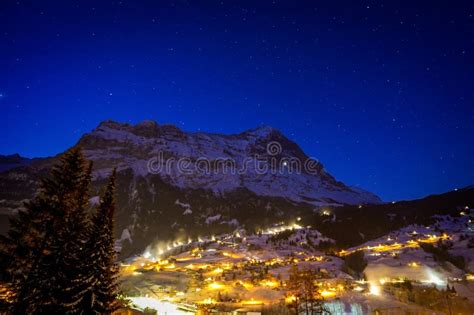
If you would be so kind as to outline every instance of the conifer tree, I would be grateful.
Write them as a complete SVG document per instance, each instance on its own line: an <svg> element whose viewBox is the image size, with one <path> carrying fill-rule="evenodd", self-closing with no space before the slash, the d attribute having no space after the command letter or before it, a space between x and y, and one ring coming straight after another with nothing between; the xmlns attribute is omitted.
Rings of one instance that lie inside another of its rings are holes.
<svg viewBox="0 0 474 315"><path fill-rule="evenodd" d="M14 314L71 314L82 313L78 306L88 286L87 280L84 273L86 262L78 260L87 239L86 229L87 223L85 212L89 198L88 190L90 183L91 165L87 166L80 149L74 148L65 153L61 158L59 164L53 167L49 178L42 180L39 191L33 200L24 205L26 210L20 212L18 216L11 221L10 230L7 237L3 239L2 248L7 257L6 270L9 286L15 295L10 312Z"/></svg>
<svg viewBox="0 0 474 315"><path fill-rule="evenodd" d="M325 308L322 297L318 291L318 288L315 284L316 278L314 270L309 269L299 270L296 264L291 266L289 273L289 277L286 288L289 295L288 300L288 304L287 306L293 314L317 315L321 314L330 314L330 312Z"/></svg>
<svg viewBox="0 0 474 315"><path fill-rule="evenodd" d="M118 267L116 263L116 254L114 246L115 241L113 233L114 229L115 199L115 190L116 172L114 170L110 178L104 194L101 199L99 207L92 218L89 242L86 251L90 253L91 261L91 273L94 283L85 302L84 309L91 310L87 313L100 314L109 314L117 308L116 299L118 292Z"/></svg>
<svg viewBox="0 0 474 315"><path fill-rule="evenodd" d="M73 195L68 208L59 224L63 224L63 228L57 228L58 232L53 241L55 254L53 264L54 268L52 274L55 281L52 292L55 301L48 313L54 312L60 314L79 314L83 312L81 303L92 284L93 280L89 273L90 265L90 259L86 254L85 249L88 239L88 235L89 219L86 213L89 203L89 189L91 180L92 162L88 167L83 174L80 181L78 181L76 195Z"/></svg>

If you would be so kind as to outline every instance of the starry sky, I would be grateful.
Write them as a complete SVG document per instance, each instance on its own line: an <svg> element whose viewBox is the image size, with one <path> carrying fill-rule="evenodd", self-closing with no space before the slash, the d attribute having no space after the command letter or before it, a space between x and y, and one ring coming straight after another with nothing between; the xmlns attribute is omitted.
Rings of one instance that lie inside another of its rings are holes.
<svg viewBox="0 0 474 315"><path fill-rule="evenodd" d="M0 154L18 153L30 157L54 155L75 144L82 134L91 130L105 119L134 123L147 119L174 124L186 131L206 131L220 133L236 133L263 124L275 127L301 146L308 155L320 159L330 173L343 182L372 191L386 201L415 198L474 184L474 2L470 1L300 1L69 1L20 1L2 0L0 7Z"/></svg>

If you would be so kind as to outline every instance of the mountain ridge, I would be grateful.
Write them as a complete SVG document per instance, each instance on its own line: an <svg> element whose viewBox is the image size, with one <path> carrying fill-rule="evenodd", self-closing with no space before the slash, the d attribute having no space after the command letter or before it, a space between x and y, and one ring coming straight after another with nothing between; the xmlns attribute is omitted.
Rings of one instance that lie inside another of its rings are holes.
<svg viewBox="0 0 474 315"><path fill-rule="evenodd" d="M104 161L107 154L111 160L118 157L114 153L127 151L128 157L133 158L127 160L125 165L119 165L119 169L131 167L140 175L146 175L146 169L144 161L163 152L168 157L178 158L185 157L194 161L200 158L211 160L216 159L232 159L240 168L244 159L252 156L269 157L266 146L271 142L276 143L280 151L275 158L295 158L301 162L310 159L297 144L290 140L275 128L264 126L229 135L205 133L204 132L190 133L185 132L173 125L159 125L155 122L149 120L133 125L108 120L102 123L91 132L84 135L77 144L85 149L86 156L92 160ZM316 205L319 198L328 196L332 199L342 204L377 203L382 202L378 197L359 188L352 188L336 180L324 168L320 162L315 160L319 178L312 176L303 170L302 174L259 174L255 177L255 169L250 169L244 174L222 174L211 177L192 177L185 174L176 174L177 170L173 169L169 174L171 184L186 188L203 188L221 191L228 191L242 186L235 184L240 182L247 188L258 194L277 196L282 196L300 202L313 200ZM284 183L290 179L296 186L292 192L283 187ZM107 149L103 151L104 146L109 148L114 146L115 152ZM283 183L280 188L275 186L276 181Z"/></svg>
<svg viewBox="0 0 474 315"><path fill-rule="evenodd" d="M254 165L242 172L220 172L205 174L196 173L186 174L175 165L167 172L152 172L149 166L150 160L161 156L167 161L172 158L187 158L193 163L203 158L210 163L220 158L230 158L241 168L244 160L256 156L262 159L280 162L287 158L310 159L299 146L274 128L265 126L247 130L237 134L226 135L203 133L187 133L173 125L159 125L153 121L146 121L133 125L108 120L101 123L90 132L83 135L75 145L81 147L86 158L94 162L91 204L96 202L101 190L113 168L117 168L118 190L116 236L122 240L122 255L126 256L142 250L154 240L173 239L178 235L186 234L196 236L212 233L228 232L238 228L254 229L267 226L283 220L293 220L298 216L311 213L320 206L337 206L382 203L378 197L368 192L347 186L330 175L319 161L314 160L313 169L290 173L287 169L280 172L259 172ZM0 214L13 215L22 208L23 202L34 196L40 179L48 175L49 169L58 161L59 155L49 158L35 159L27 165L9 169L0 173ZM269 148L269 144L273 144L276 148Z"/></svg>

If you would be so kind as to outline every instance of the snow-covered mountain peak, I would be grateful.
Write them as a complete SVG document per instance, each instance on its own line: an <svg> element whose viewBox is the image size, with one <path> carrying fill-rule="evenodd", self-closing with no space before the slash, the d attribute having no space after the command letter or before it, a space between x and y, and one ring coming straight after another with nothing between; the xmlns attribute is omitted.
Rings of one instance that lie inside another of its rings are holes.
<svg viewBox="0 0 474 315"><path fill-rule="evenodd" d="M116 167L120 170L131 169L136 176L149 177L149 163L152 159L159 170L153 174L158 174L167 182L182 189L205 189L220 193L229 192L244 188L262 196L284 197L293 201L309 203L315 205L377 203L381 201L374 195L359 189L355 189L335 180L318 161L307 156L298 145L286 137L276 129L269 126L261 126L238 134L226 135L201 132L197 133L186 132L173 125L159 125L153 121L146 121L133 125L106 120L90 133L83 136L78 144L83 147L86 156L98 165L97 176L108 173L111 167ZM193 169L184 171L177 165L176 161L183 158L189 160ZM231 169L221 169L211 163L221 159L231 162ZM300 163L300 169L288 169L289 164L282 163L283 159L291 159ZM197 171L196 162L204 160L208 163L208 172ZM262 161L266 163L267 170L259 169Z"/></svg>
<svg viewBox="0 0 474 315"><path fill-rule="evenodd" d="M124 254L144 249L155 237L168 238L187 230L198 233L202 230L209 232L210 228L220 231L224 228L234 229L236 225L250 227L276 223L303 213L313 212L316 207L330 205L380 203L380 199L369 192L348 186L332 177L317 160L308 156L300 147L275 128L264 126L234 134L220 134L201 132L186 132L175 126L146 121L135 124L122 123L109 120L101 123L89 133L83 135L76 145L81 147L86 158L94 163L93 176L93 189L97 195L114 168L118 170L117 217L117 233L130 240L130 247ZM7 166L2 173L0 164L0 185L2 192L0 211L14 213L22 207L23 201L33 196L40 178L46 176L52 166L57 163L56 157L19 161L17 156L4 158ZM300 163L301 169L290 168L295 161ZM179 166L179 161L186 161Z"/></svg>
<svg viewBox="0 0 474 315"><path fill-rule="evenodd" d="M136 123L136 127L149 128L154 128L158 127L158 125L156 121L152 120L144 120L137 124Z"/></svg>
<svg viewBox="0 0 474 315"><path fill-rule="evenodd" d="M262 125L258 127L251 129L248 130L243 132L243 134L250 135L257 137L264 138L269 136L273 134L278 134L282 135L280 131L270 126L266 125Z"/></svg>

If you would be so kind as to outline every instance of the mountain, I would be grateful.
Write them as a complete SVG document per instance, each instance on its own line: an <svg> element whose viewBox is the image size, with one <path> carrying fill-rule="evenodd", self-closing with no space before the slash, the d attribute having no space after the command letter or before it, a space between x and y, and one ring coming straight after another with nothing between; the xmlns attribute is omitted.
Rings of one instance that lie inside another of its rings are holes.
<svg viewBox="0 0 474 315"><path fill-rule="evenodd" d="M265 126L231 135L203 133L187 133L172 125L159 125L153 121L145 121L135 125L105 121L91 132L83 135L76 145L82 148L87 159L94 161L93 181L94 185L92 203L97 202L100 188L114 167L118 169L118 213L117 232L123 242L123 253L128 254L140 250L154 239L171 239L179 235L195 236L232 230L237 227L256 228L311 212L318 206L378 204L382 201L376 196L361 189L350 187L338 181L326 171L320 162L307 156L300 147L274 128ZM49 169L57 161L57 157L38 159L6 169L0 175L0 214L11 214L21 207L22 201L32 197L36 189L39 178L47 175Z"/></svg>
<svg viewBox="0 0 474 315"><path fill-rule="evenodd" d="M28 165L34 160L28 158L22 157L18 154L14 154L10 155L0 155L0 172L3 172L13 168Z"/></svg>
<svg viewBox="0 0 474 315"><path fill-rule="evenodd" d="M416 200L402 201L380 204L376 204L360 206L354 206L348 205L331 209L329 216L326 215L308 216L305 221L310 223L326 236L335 240L340 246L347 247L358 245L369 240L381 237L388 233L410 225L416 224L425 226L433 224L436 220L436 217L446 215L455 218L465 215L463 213L474 207L474 186L470 186L441 194L432 195Z"/></svg>
<svg viewBox="0 0 474 315"><path fill-rule="evenodd" d="M131 169L138 176L148 176L150 172L148 168L150 159L156 158L155 168L162 166L160 173L168 184L185 189L202 189L211 190L217 194L245 188L261 196L283 197L298 202L305 202L316 205L336 204L381 203L379 198L362 190L349 187L337 181L316 161L314 166L316 175L303 171L290 173L276 168L275 172L258 170L253 157L273 159L278 162L285 158L291 158L305 162L309 157L293 142L289 140L275 129L265 126L235 135L223 135L203 133L186 133L175 127L167 125L161 126L152 121L145 121L134 126L108 121L99 125L96 129L82 137L78 145L84 148L86 156L98 164L105 173L111 169L105 165L118 166L119 170ZM189 172L180 172L178 162L179 158L187 158L195 166L209 166L209 171L205 173L189 168ZM220 158L235 164L234 171L219 171L216 165ZM175 160L168 170L165 165L159 165L159 158L164 163ZM267 153L269 143L275 145L275 152ZM245 165L249 168L244 170Z"/></svg>

